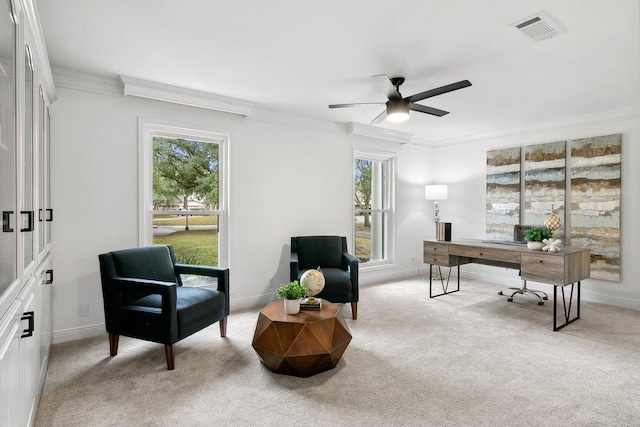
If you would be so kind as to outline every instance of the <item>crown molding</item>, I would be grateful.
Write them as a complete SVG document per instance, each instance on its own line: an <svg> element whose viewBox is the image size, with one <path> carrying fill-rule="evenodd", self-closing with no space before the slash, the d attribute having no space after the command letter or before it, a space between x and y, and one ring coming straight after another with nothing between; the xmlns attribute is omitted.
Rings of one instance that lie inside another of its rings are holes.
<svg viewBox="0 0 640 427"><path fill-rule="evenodd" d="M157 100L191 106L236 114L246 117L251 114L253 105L252 103L242 100L209 93L165 84L123 76L119 76L124 86L123 96L133 96Z"/></svg>
<svg viewBox="0 0 640 427"><path fill-rule="evenodd" d="M117 78L101 76L63 69L53 68L52 70L54 79L56 86L70 89L112 96L122 96L122 84Z"/></svg>
<svg viewBox="0 0 640 427"><path fill-rule="evenodd" d="M640 106L626 108L594 114L569 118L567 119L512 128L494 132L481 133L455 138L440 140L436 142L429 142L431 147L435 148L466 144L481 141L521 135L536 134L541 132L562 129L581 128L587 125L601 124L629 120L640 119Z"/></svg>
<svg viewBox="0 0 640 427"><path fill-rule="evenodd" d="M369 137L407 144L411 142L413 135L411 134L383 128L352 122L347 125L347 134L352 135L357 135Z"/></svg>
<svg viewBox="0 0 640 427"><path fill-rule="evenodd" d="M282 112L260 108L254 108L251 115L248 119L267 123L278 124L290 127L293 127L337 134L347 134L346 124L335 122Z"/></svg>
<svg viewBox="0 0 640 427"><path fill-rule="evenodd" d="M640 106L550 122L511 128L499 131L474 134L456 138L437 140L428 140L411 134L353 122L345 124L256 107L249 102L207 93L125 77L107 77L61 69L52 68L55 86L114 96L131 95L194 106L239 114L252 120L337 134L356 135L431 148L439 148L513 136L531 134L557 129L567 129L595 124L640 119ZM146 96L127 92L127 88L122 89L126 79L130 83L129 90L148 88L152 94ZM167 99L173 96L180 99Z"/></svg>

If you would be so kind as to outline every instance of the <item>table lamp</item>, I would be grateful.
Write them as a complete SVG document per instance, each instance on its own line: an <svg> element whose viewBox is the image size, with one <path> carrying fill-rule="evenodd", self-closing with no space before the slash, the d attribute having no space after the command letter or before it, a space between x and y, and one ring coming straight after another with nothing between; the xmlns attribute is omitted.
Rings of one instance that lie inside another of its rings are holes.
<svg viewBox="0 0 640 427"><path fill-rule="evenodd" d="M439 213L439 200L443 200L447 199L448 193L448 189L447 185L425 185L425 200L434 200L434 222L439 223L440 219L438 215Z"/></svg>

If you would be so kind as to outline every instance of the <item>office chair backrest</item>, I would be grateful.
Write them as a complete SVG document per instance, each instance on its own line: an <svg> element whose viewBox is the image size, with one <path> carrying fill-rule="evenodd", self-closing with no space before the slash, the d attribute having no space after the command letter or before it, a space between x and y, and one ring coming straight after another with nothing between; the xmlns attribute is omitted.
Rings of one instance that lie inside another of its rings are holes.
<svg viewBox="0 0 640 427"><path fill-rule="evenodd" d="M526 231L527 230L535 227L537 226L525 225L518 224L514 226L514 229L513 240L517 242L524 242L524 235Z"/></svg>

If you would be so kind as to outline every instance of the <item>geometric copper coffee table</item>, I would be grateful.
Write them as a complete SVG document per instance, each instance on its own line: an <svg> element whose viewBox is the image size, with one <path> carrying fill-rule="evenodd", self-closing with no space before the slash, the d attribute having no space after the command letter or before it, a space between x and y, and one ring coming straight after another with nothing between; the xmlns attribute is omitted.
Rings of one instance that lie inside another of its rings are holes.
<svg viewBox="0 0 640 427"><path fill-rule="evenodd" d="M318 311L302 311L295 315L287 315L284 310L283 301L279 300L269 304L261 310L257 322L252 345L264 365L273 372L277 373L304 377L308 377L335 367L346 349L352 337L339 307L325 300L322 304L322 309Z"/></svg>

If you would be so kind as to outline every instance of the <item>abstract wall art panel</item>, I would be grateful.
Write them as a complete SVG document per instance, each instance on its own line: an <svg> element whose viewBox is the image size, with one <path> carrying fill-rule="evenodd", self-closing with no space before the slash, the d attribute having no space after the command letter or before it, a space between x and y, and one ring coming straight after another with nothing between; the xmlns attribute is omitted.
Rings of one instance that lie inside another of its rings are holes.
<svg viewBox="0 0 640 427"><path fill-rule="evenodd" d="M620 232L621 158L621 134L571 140L571 203L570 207L571 217L571 246L588 247L591 251L591 278L615 281L620 281Z"/></svg>
<svg viewBox="0 0 640 427"><path fill-rule="evenodd" d="M524 202L523 223L530 225L543 225L545 219L552 210L562 219L564 225L565 205L566 171L566 141L533 145L525 147L524 170ZM554 231L554 237L564 240L564 226Z"/></svg>
<svg viewBox="0 0 640 427"><path fill-rule="evenodd" d="M519 223L520 210L521 162L521 147L516 147L505 149L487 151L486 201L486 239L510 240L513 238L513 226Z"/></svg>

